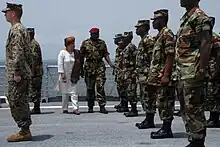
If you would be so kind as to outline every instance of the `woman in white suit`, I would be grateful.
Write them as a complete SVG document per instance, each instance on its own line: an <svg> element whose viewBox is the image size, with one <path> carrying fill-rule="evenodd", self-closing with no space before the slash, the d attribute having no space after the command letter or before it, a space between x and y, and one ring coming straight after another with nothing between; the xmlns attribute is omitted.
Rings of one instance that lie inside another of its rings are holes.
<svg viewBox="0 0 220 147"><path fill-rule="evenodd" d="M68 113L68 108L69 96L71 97L71 101L73 108L73 114L80 115L78 103L77 83L78 82L73 82L71 79L72 75L72 71L76 60L75 59L74 55L75 45L75 38L71 36L64 39L65 48L62 50L60 52L58 56L58 70L59 76L58 89L62 94L62 107L63 113Z"/></svg>

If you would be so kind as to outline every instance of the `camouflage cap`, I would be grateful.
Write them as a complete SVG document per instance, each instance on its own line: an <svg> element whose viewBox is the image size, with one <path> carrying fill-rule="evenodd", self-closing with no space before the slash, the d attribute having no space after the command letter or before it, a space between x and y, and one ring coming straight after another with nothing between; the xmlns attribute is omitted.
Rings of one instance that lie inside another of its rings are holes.
<svg viewBox="0 0 220 147"><path fill-rule="evenodd" d="M34 34L35 30L34 28L27 28L28 33L29 32L33 32Z"/></svg>
<svg viewBox="0 0 220 147"><path fill-rule="evenodd" d="M124 32L124 35L125 37L129 36L133 36L133 32L131 31L127 32Z"/></svg>
<svg viewBox="0 0 220 147"><path fill-rule="evenodd" d="M6 11L14 10L18 10L22 9L22 5L21 4L7 3L6 2L7 6L6 8L1 11L4 13L8 12Z"/></svg>
<svg viewBox="0 0 220 147"><path fill-rule="evenodd" d="M125 36L122 34L116 34L114 38L115 39L123 38Z"/></svg>
<svg viewBox="0 0 220 147"><path fill-rule="evenodd" d="M154 13L154 17L150 19L153 20L160 17L168 17L168 9L159 9L161 10L156 10Z"/></svg>
<svg viewBox="0 0 220 147"><path fill-rule="evenodd" d="M150 25L150 20L138 20L137 25L136 23L135 27L139 27L145 25Z"/></svg>

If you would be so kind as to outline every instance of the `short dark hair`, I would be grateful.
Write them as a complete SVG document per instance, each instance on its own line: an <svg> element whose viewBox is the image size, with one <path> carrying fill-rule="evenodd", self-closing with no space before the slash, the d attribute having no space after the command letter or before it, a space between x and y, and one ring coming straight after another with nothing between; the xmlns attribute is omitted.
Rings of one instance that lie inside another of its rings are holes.
<svg viewBox="0 0 220 147"><path fill-rule="evenodd" d="M21 19L21 18L23 14L23 10L19 8L17 9L12 10L16 13L16 14L19 19Z"/></svg>

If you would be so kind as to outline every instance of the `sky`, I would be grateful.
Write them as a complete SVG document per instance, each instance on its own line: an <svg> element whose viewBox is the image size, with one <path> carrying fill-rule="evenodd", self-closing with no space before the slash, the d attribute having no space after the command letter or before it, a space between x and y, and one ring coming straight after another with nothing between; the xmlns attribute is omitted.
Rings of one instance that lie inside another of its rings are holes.
<svg viewBox="0 0 220 147"><path fill-rule="evenodd" d="M105 40L112 59L114 59L115 53L115 46L113 42L113 38L116 33L122 33L125 31L135 31L135 25L139 19L148 19L153 17L153 12L158 9L169 9L169 22L168 26L175 34L179 27L179 21L186 9L180 7L179 2L181 0L0 0L0 9L6 8L6 2L11 2L23 4L23 9L24 13L22 18L22 22L25 27L34 27L36 32L36 40L40 43L44 60L56 60L60 50L64 47L63 43L63 39L68 36L72 35L76 37L76 47L79 48L83 40L89 38L89 30L93 27L99 27L100 31L101 39ZM201 0L200 5L201 9L205 11L207 15L216 17L215 31L220 33L220 17L218 9L219 7L219 0ZM6 22L3 12L0 16L0 60L5 60L5 44L10 27L10 23ZM135 35L133 41L134 45L138 45L139 37ZM151 28L150 35L156 35L157 31L152 29Z"/></svg>

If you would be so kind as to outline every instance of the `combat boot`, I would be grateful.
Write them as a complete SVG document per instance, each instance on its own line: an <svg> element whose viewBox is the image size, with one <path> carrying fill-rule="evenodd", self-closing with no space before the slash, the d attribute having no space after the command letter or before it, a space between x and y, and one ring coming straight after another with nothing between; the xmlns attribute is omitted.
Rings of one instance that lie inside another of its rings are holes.
<svg viewBox="0 0 220 147"><path fill-rule="evenodd" d="M40 106L40 102L34 102L34 107L31 111L30 113L33 115L36 114L41 114Z"/></svg>
<svg viewBox="0 0 220 147"><path fill-rule="evenodd" d="M108 112L105 107L106 106L100 106L100 113L107 114L108 114Z"/></svg>
<svg viewBox="0 0 220 147"><path fill-rule="evenodd" d="M121 103L121 107L119 107L116 111L120 113L123 112L129 112L128 103L127 101L122 101Z"/></svg>
<svg viewBox="0 0 220 147"><path fill-rule="evenodd" d="M31 141L32 139L32 135L29 129L20 129L22 130L18 133L14 135L9 136L7 139L8 142L14 142L27 141Z"/></svg>
<svg viewBox="0 0 220 147"><path fill-rule="evenodd" d="M93 108L91 105L88 109L88 113L94 113Z"/></svg>
<svg viewBox="0 0 220 147"><path fill-rule="evenodd" d="M154 119L154 114L146 114L146 116L145 120L140 123L136 123L136 125L135 126L139 129L144 129L155 128Z"/></svg>
<svg viewBox="0 0 220 147"><path fill-rule="evenodd" d="M205 147L204 142L205 142L204 139L200 139L202 140L194 140L191 142L190 143L190 144L185 147Z"/></svg>
<svg viewBox="0 0 220 147"><path fill-rule="evenodd" d="M154 139L160 139L169 138L173 138L173 134L171 128L172 121L167 121L165 122L164 120L162 128L156 132L151 132L151 138Z"/></svg>
<svg viewBox="0 0 220 147"><path fill-rule="evenodd" d="M219 127L220 126L219 121L219 113L217 112L210 112L210 117L207 121L207 123L206 127L208 128L212 128Z"/></svg>
<svg viewBox="0 0 220 147"><path fill-rule="evenodd" d="M88 113L94 113L93 108L94 104L94 100L89 99L88 102Z"/></svg>
<svg viewBox="0 0 220 147"><path fill-rule="evenodd" d="M115 108L116 110L122 107L122 105L123 101L121 100L119 104L114 106L114 110Z"/></svg>
<svg viewBox="0 0 220 147"><path fill-rule="evenodd" d="M138 116L137 105L138 104L131 104L131 111L125 113L123 114L127 117L134 117Z"/></svg>

